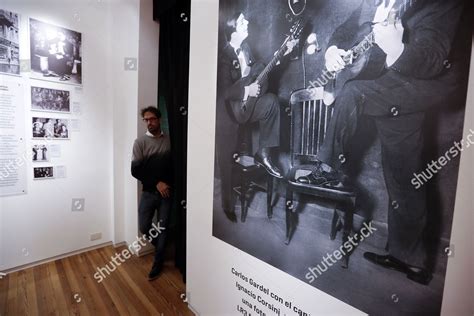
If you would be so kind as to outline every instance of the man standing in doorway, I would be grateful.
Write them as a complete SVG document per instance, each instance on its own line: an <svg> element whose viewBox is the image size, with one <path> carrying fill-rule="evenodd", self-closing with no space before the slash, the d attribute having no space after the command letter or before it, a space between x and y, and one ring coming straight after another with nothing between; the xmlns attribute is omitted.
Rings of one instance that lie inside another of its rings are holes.
<svg viewBox="0 0 474 316"><path fill-rule="evenodd" d="M141 115L143 120L147 126L147 130L146 134L136 139L133 146L133 154L131 166L131 172L133 176L142 182L143 190L138 210L138 216L140 231L147 236L147 237L155 247L155 255L153 265L148 277L150 281L158 277L163 267L166 231L171 205L171 189L170 185L172 177L171 168L170 142L169 137L162 132L160 123L161 113L155 106L150 106L141 110ZM150 238L149 233L152 227L153 219L156 211L158 211L158 226L164 228L156 238Z"/></svg>

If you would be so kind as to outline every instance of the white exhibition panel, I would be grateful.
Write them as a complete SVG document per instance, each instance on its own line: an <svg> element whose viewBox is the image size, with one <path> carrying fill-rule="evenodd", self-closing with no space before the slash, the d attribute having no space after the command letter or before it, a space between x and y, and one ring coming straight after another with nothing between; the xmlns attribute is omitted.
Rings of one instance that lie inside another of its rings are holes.
<svg viewBox="0 0 474 316"><path fill-rule="evenodd" d="M258 309L270 316L277 313L264 304L261 299L279 308L280 315L304 315L297 310L313 315L359 315L363 313L315 288L267 264L212 236L213 188L214 165L215 111L217 66L218 0L192 0L191 33L188 148L188 158L187 243L187 298L192 310L201 315L248 315L241 308L254 315L259 315ZM449 258L443 306L443 315L471 315L474 310L472 301L473 285L472 278L474 246L471 227L473 223L472 206L474 202L472 195L474 184L474 171L468 163L474 161L474 151L470 150L462 154L452 238L456 253L454 257ZM466 111L465 134L474 126L473 87L471 83ZM253 309L244 305L243 299L252 302ZM255 294L255 299L241 288L238 284ZM272 293L283 299L283 303L278 303ZM472 62L470 82L474 82ZM253 282L263 286L263 288L254 287Z"/></svg>
<svg viewBox="0 0 474 316"><path fill-rule="evenodd" d="M0 80L0 197L3 196L23 194L27 193L27 169L26 164L31 158L25 144L25 117L24 84L20 77L12 76L3 76Z"/></svg>

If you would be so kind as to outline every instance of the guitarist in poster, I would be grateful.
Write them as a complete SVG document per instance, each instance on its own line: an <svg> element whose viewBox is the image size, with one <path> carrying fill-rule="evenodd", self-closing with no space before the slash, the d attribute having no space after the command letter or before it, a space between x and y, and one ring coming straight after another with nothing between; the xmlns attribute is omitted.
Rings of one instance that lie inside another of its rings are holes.
<svg viewBox="0 0 474 316"><path fill-rule="evenodd" d="M224 28L226 42L219 56L218 75L217 126L217 153L221 176L221 195L223 209L229 219L235 221L236 217L231 211L231 196L232 192L231 173L233 158L237 145L238 126L242 124L258 122L260 131L259 148L254 157L256 163L263 167L272 176L282 179L282 174L271 158L272 150L279 147L280 137L280 107L277 95L266 93L266 78L272 67L277 64L277 59L291 52L296 43L296 39L288 38L267 66L254 61L251 50L246 40L248 36L248 21L243 12L237 12L226 20Z"/></svg>
<svg viewBox="0 0 474 316"><path fill-rule="evenodd" d="M347 177L342 176L351 160L349 147L363 140L354 138L359 116L364 115L373 119L381 142L382 167L389 198L388 221L388 241L386 254L364 253L365 259L381 267L401 272L413 281L427 285L432 278L424 242L424 232L426 220L428 215L425 186L415 187L412 182L413 174L427 167L422 155L425 140L423 127L426 111L437 106L450 106L465 98L469 60L465 53L471 50L458 45L471 45L471 36L456 37L464 32L459 23L465 4L462 0L380 0L363 0L346 22L336 29L328 45L325 56L327 70L336 73L336 83L346 72L354 70L362 74L339 84L343 88L335 96L334 115L330 123L320 155L320 168L304 181L318 185L317 180L323 177L341 179L340 186ZM366 55L365 68L380 69L371 76L361 72L361 67L354 58L352 48L364 39L372 45ZM365 34L355 33L365 29Z"/></svg>

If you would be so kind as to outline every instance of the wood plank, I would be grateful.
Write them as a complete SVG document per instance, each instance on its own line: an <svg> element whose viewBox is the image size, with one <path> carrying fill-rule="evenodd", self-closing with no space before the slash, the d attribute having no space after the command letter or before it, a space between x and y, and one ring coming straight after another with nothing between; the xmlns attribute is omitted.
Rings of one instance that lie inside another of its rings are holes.
<svg viewBox="0 0 474 316"><path fill-rule="evenodd" d="M63 263L63 260L57 260L56 262L55 260L56 269L58 272L58 278L61 285L61 287L66 294L65 296L66 302L70 315L78 315L80 314L78 306L76 301L74 299L72 294L71 296L72 290L69 281L67 277ZM70 294L68 296L67 293L68 293Z"/></svg>
<svg viewBox="0 0 474 316"><path fill-rule="evenodd" d="M9 287L7 293L7 304L6 308L5 315L18 315L17 310L17 302L16 298L17 292L17 274L13 273L8 275Z"/></svg>
<svg viewBox="0 0 474 316"><path fill-rule="evenodd" d="M147 296L150 294L149 291L152 287L148 284L141 281L145 280L139 276L133 275L128 275L131 271L130 261L125 261L117 270L125 281L129 284L132 289L137 295L141 302L146 308L148 313L152 315L156 315L160 313L151 302L154 298ZM121 253L125 249L129 250L125 246L117 249L117 253ZM131 256L129 259L123 259L126 260L130 260Z"/></svg>
<svg viewBox="0 0 474 316"><path fill-rule="evenodd" d="M55 310L55 303L53 299L54 295L52 287L50 280L50 275L46 265L41 265L33 268L34 280L36 289L37 297L38 313L41 315L58 315ZM19 273L15 273L12 275L16 275Z"/></svg>
<svg viewBox="0 0 474 316"><path fill-rule="evenodd" d="M81 255L83 260L80 266L83 274L88 276L86 280L87 284L87 289L91 292L93 297L97 298L97 302L100 313L100 315L118 315L119 313L114 303L102 284L98 283L98 281L94 277L95 271L93 264L89 259L89 255L88 254Z"/></svg>
<svg viewBox="0 0 474 316"><path fill-rule="evenodd" d="M19 271L17 274L17 311L18 315L26 315L28 312L29 306L28 308L29 302L28 304L27 289L27 275L25 271Z"/></svg>
<svg viewBox="0 0 474 316"><path fill-rule="evenodd" d="M0 280L0 315L6 315L7 309L8 290L9 288L9 277L8 275L3 277Z"/></svg>
<svg viewBox="0 0 474 316"><path fill-rule="evenodd" d="M158 279L149 282L158 294L173 311L173 315L193 315L181 297L182 294L185 294L185 287L182 282L180 272L171 264L165 263L163 272ZM142 277L147 275L149 267L151 267L153 260L153 255L149 255L145 257L134 257L131 259L133 264L131 265L132 269L137 269L137 278L141 273Z"/></svg>
<svg viewBox="0 0 474 316"><path fill-rule="evenodd" d="M28 302L28 315L39 315L39 311L37 303L37 296L34 277L34 273L32 268L30 268L25 270L26 274L27 285L26 286L26 294Z"/></svg>
<svg viewBox="0 0 474 316"><path fill-rule="evenodd" d="M54 262L50 262L46 264L50 275L50 279L53 291L56 310L61 316L65 315L69 315L68 302L66 298L68 293L63 291L56 266Z"/></svg>
<svg viewBox="0 0 474 316"><path fill-rule="evenodd" d="M62 261L68 282L69 283L70 291L67 296L71 299L69 302L70 309L72 308L74 312L73 315L90 315L89 310L87 306L87 301L84 301L84 297L86 297L88 293L83 292L80 286L70 261L69 258L65 258L60 261Z"/></svg>
<svg viewBox="0 0 474 316"><path fill-rule="evenodd" d="M101 255L104 260L111 270L115 267L115 268L111 274L104 282L110 282L114 284L114 287L118 288L122 290L126 300L128 302L127 306L129 310L132 315L138 315L147 314L147 311L141 303L137 293L135 293L128 283L122 278L120 273L118 273L118 270L123 269L123 265L117 265L110 260L115 254L114 248L109 246L98 250Z"/></svg>
<svg viewBox="0 0 474 316"><path fill-rule="evenodd" d="M135 315L129 311L130 303L127 298L127 293L124 293L122 287L121 289L115 279L113 271L110 275L106 275L106 279L104 279L101 283L113 301L118 310L121 315ZM89 259L93 263L95 267L105 267L108 263L110 267L110 265L107 258L103 257L98 249L93 251L89 254Z"/></svg>
<svg viewBox="0 0 474 316"><path fill-rule="evenodd" d="M73 271L79 287L81 291L81 293L72 292L71 294L75 299L78 304L84 304L91 315L101 315L100 313L101 311L99 305L96 301L101 299L93 295L89 289L86 280L88 275L84 274L81 269L82 261L79 255L77 255L66 259L70 265ZM79 294L79 296L76 295Z"/></svg>

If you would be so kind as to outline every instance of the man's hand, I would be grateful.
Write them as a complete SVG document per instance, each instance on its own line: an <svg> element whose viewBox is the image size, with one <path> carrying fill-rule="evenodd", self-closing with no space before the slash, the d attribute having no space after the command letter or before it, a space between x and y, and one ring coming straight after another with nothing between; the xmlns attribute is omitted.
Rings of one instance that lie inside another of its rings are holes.
<svg viewBox="0 0 474 316"><path fill-rule="evenodd" d="M170 186L164 182L160 181L156 186L157 189L163 198L169 198L170 196Z"/></svg>
<svg viewBox="0 0 474 316"><path fill-rule="evenodd" d="M248 86L248 96L253 97L258 97L260 93L260 86L256 81Z"/></svg>
<svg viewBox="0 0 474 316"><path fill-rule="evenodd" d="M291 40L286 43L287 49L284 54L284 56L285 56L292 52L292 51L297 44L298 43L298 39L295 39Z"/></svg>
<svg viewBox="0 0 474 316"><path fill-rule="evenodd" d="M350 52L344 51L346 50L339 49L335 46L331 46L326 50L325 57L325 63L326 69L330 71L335 72L339 71L345 68L346 64L344 60L342 59Z"/></svg>
<svg viewBox="0 0 474 316"><path fill-rule="evenodd" d="M373 28L375 43L386 53L387 57L387 65L390 66L398 59L403 52L404 48L404 45L402 41L403 37L404 29L402 24L400 21L394 24L390 24L385 25L382 23L375 24Z"/></svg>

